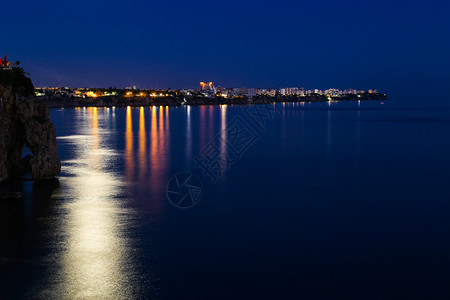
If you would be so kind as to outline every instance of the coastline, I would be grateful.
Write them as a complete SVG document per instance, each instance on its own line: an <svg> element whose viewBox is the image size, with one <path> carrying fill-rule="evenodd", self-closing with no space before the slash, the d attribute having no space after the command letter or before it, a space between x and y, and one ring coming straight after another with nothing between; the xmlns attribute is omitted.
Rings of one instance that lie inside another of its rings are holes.
<svg viewBox="0 0 450 300"><path fill-rule="evenodd" d="M265 104L289 102L317 102L340 101L378 101L389 100L385 94L375 93L366 93L362 94L349 94L339 97L328 97L324 95L296 96L267 96L263 95L251 97L245 97L228 98L216 97L212 98L195 96L174 96L152 97L135 97L109 96L93 98L81 98L69 96L43 96L37 97L37 100L45 103L49 108L66 107L100 107L155 106L177 106L188 105L192 106L201 105L248 105Z"/></svg>

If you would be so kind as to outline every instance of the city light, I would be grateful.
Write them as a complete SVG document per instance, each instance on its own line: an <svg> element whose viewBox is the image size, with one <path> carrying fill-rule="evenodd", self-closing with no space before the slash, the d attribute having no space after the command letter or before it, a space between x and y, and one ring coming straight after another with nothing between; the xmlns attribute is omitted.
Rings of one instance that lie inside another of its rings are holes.
<svg viewBox="0 0 450 300"><path fill-rule="evenodd" d="M188 104L190 99L196 101L199 97L211 99L226 99L233 102L233 98L238 103L246 99L252 99L256 97L268 97L265 101L272 99L276 102L332 101L347 100L370 99L375 100L379 98L385 99L387 95L379 93L376 89L367 90L347 89L343 90L332 88L324 90L299 88L300 87L287 87L278 89L268 88L249 88L245 87L233 88L216 87L212 81L200 82L200 89L161 90L147 89L136 90L111 88L80 88L58 87L35 87L35 95L38 97L46 97L50 98L67 96L73 98L102 98L115 97L119 98L147 97L151 98L168 97L181 105ZM145 100L152 101L150 98Z"/></svg>
<svg viewBox="0 0 450 300"><path fill-rule="evenodd" d="M90 91L89 90L86 94L87 97L96 98L97 96L98 95L94 92Z"/></svg>

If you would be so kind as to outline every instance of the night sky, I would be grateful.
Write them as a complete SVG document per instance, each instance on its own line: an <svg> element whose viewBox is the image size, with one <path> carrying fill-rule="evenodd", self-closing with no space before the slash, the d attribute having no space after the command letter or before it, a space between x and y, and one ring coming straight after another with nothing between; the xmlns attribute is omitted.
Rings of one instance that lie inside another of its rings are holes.
<svg viewBox="0 0 450 300"><path fill-rule="evenodd" d="M335 88L378 89L392 97L447 97L450 81L450 1L389 1L385 0L369 1L288 1L284 0L270 1L177 1L173 0L157 1L16 1L2 2L2 15L0 21L2 32L0 52L8 54L12 60L20 60L36 86L104 87L115 86L119 88L134 84L139 88L198 88L198 81L214 81L216 85L231 87L279 88L287 86L324 89Z"/></svg>

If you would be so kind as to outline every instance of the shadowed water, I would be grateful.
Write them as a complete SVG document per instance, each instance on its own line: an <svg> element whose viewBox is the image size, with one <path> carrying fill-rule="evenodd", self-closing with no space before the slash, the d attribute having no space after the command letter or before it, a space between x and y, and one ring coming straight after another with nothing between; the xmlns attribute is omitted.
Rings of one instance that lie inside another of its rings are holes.
<svg viewBox="0 0 450 300"><path fill-rule="evenodd" d="M441 101L387 101L381 102L281 103L271 107L273 114L261 125L247 115L243 106L225 106L52 109L51 116L57 130L59 152L63 167L58 180L36 184L29 181L10 183L10 189L23 192L22 199L0 200L0 298L89 299L204 299L256 297L327 298L363 298L421 296L432 297L450 295L448 284L450 277L450 190L448 186L450 161L450 105ZM181 172L193 173L204 186L201 199L192 209L178 209L168 201L166 193L169 178ZM230 159L206 171L196 166L207 150L211 156ZM246 128L253 139L245 149L247 139L237 136L237 132Z"/></svg>

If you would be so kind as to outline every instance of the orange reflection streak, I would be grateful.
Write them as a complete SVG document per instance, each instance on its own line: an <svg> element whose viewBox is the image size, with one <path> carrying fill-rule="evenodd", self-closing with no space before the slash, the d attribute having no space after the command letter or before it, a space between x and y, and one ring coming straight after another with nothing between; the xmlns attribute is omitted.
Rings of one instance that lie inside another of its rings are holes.
<svg viewBox="0 0 450 300"><path fill-rule="evenodd" d="M166 128L164 132L162 134L162 138L164 139L165 143L164 142L165 146L163 150L162 148L162 152L164 155L165 156L163 160L164 162L164 170L167 174L169 168L168 167L168 163L166 163L171 161L169 160L170 154L170 140L169 121L169 112L166 108L166 116L165 120Z"/></svg>
<svg viewBox="0 0 450 300"><path fill-rule="evenodd" d="M161 155L163 152L162 152L164 148L164 118L163 111L162 107L160 107L159 114L159 123L158 142L158 146L159 144L158 151Z"/></svg>
<svg viewBox="0 0 450 300"><path fill-rule="evenodd" d="M208 121L210 130L209 134L209 138L210 140L214 139L214 111L215 107L213 106L209 106L209 119Z"/></svg>
<svg viewBox="0 0 450 300"><path fill-rule="evenodd" d="M142 180L143 178L147 168L146 153L146 141L145 120L144 109L142 106L140 109L140 113L139 134L139 162L140 176Z"/></svg>
<svg viewBox="0 0 450 300"><path fill-rule="evenodd" d="M101 158L100 154L95 150L100 150L100 140L98 124L98 119L97 108L95 107L89 107L87 111L89 118L89 124L91 129L92 143L92 164L95 169L101 169Z"/></svg>
<svg viewBox="0 0 450 300"><path fill-rule="evenodd" d="M153 182L157 175L160 166L158 156L158 143L157 118L156 107L152 107L151 110L152 110L151 119L151 134L150 138L151 142L150 155L150 179L151 183Z"/></svg>
<svg viewBox="0 0 450 300"><path fill-rule="evenodd" d="M152 107L151 122L151 131L150 166L150 171L149 184L150 184L152 193L164 193L163 189L165 185L164 180L167 180L163 173L166 172L165 167L164 146L164 127L163 112L161 107L160 112L159 128L158 125L158 116L156 107ZM164 205L164 201L153 201L149 203L151 206L151 210L156 213L153 217L157 217L162 210Z"/></svg>
<svg viewBox="0 0 450 300"><path fill-rule="evenodd" d="M169 127L169 111L167 106L166 108L165 124L166 126L165 130L167 133L167 135L169 135L168 133L170 128ZM167 139L167 143L169 144L169 139Z"/></svg>
<svg viewBox="0 0 450 300"><path fill-rule="evenodd" d="M156 158L157 144L158 143L157 136L157 122L156 107L152 107L151 109L152 113L151 120L151 138L150 136L151 142L151 154L150 152L151 159L151 163L152 167L156 162Z"/></svg>
<svg viewBox="0 0 450 300"><path fill-rule="evenodd" d="M129 180L132 180L134 164L133 157L133 139L132 122L131 107L127 106L126 119L126 131L125 140L126 144L125 151L126 171L126 175Z"/></svg>
<svg viewBox="0 0 450 300"><path fill-rule="evenodd" d="M165 107L166 111L165 123L166 127L167 128L165 128L168 132L170 128L169 127L169 107L167 106Z"/></svg>

